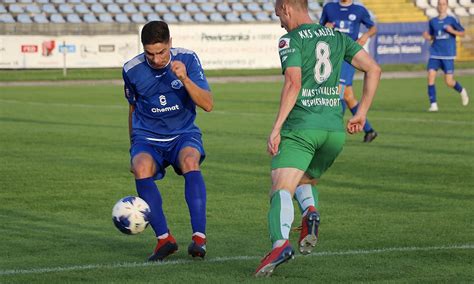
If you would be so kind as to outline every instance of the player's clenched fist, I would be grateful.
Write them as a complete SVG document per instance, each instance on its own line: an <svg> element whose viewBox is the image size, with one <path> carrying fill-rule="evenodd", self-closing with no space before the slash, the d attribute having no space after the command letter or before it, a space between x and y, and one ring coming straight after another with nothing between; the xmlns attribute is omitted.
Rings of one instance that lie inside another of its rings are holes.
<svg viewBox="0 0 474 284"><path fill-rule="evenodd" d="M187 73L185 65L180 61L172 61L171 64L171 69L173 73L177 76L180 81L184 81L187 77Z"/></svg>

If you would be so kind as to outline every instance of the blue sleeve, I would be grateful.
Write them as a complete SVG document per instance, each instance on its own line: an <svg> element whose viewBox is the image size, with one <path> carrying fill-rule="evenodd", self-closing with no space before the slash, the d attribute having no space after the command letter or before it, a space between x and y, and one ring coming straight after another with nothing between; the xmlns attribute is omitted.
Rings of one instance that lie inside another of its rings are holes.
<svg viewBox="0 0 474 284"><path fill-rule="evenodd" d="M368 10L364 8L363 10L362 19L361 21L365 27L369 29L375 25L370 14Z"/></svg>
<svg viewBox="0 0 474 284"><path fill-rule="evenodd" d="M464 29L460 23L458 19L454 18L453 17L453 22L452 27L456 30L461 32L465 30Z"/></svg>
<svg viewBox="0 0 474 284"><path fill-rule="evenodd" d="M320 20L319 24L324 26L328 21L327 12L327 6L326 4L323 8L322 14Z"/></svg>
<svg viewBox="0 0 474 284"><path fill-rule="evenodd" d="M432 24L432 22L430 19L429 24L429 34L432 36L436 35L435 34Z"/></svg>
<svg viewBox="0 0 474 284"><path fill-rule="evenodd" d="M128 101L130 105L135 105L136 101L136 94L135 90L133 86L130 82L128 77L125 71L123 69L122 74L122 75L124 82L124 93L125 97Z"/></svg>
<svg viewBox="0 0 474 284"><path fill-rule="evenodd" d="M186 67L188 76L196 85L205 90L210 91L210 88L201 65L200 61L198 57L195 53L192 54L193 58L189 61L189 63Z"/></svg>

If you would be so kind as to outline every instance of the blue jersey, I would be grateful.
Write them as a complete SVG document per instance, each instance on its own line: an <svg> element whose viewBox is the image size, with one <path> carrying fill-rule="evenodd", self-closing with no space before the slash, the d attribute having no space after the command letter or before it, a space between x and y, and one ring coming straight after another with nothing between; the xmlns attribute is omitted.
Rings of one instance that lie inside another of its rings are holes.
<svg viewBox="0 0 474 284"><path fill-rule="evenodd" d="M447 16L441 20L437 17L430 20L429 23L429 33L433 38L433 42L430 48L430 58L439 59L454 59L456 56L456 36L450 33L445 30L447 25L452 26L455 30L460 31L464 31L464 29L456 18L452 16Z"/></svg>
<svg viewBox="0 0 474 284"><path fill-rule="evenodd" d="M324 5L321 18L320 19L320 24L324 25L329 22L334 24L335 29L350 36L353 40L357 40L359 36L360 25L362 24L369 29L375 25L368 11L362 4L358 3L352 3L351 5L345 6L342 5L338 2L331 2Z"/></svg>
<svg viewBox="0 0 474 284"><path fill-rule="evenodd" d="M196 115L196 106L186 90L183 84L171 70L171 63L161 69L155 69L148 64L144 52L124 64L123 73L125 96L131 105L136 106L132 116L132 141L137 139L152 142L170 141L184 133L200 133L200 129L194 123ZM181 61L186 67L188 76L198 87L210 91L209 86L197 55L190 50L179 48L171 48L171 61Z"/></svg>

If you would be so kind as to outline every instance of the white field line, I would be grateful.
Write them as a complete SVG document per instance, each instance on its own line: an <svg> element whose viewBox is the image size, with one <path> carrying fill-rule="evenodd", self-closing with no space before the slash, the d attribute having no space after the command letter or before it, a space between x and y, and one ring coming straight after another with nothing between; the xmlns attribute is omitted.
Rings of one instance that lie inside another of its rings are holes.
<svg viewBox="0 0 474 284"><path fill-rule="evenodd" d="M67 107L87 108L102 109L128 109L127 103L125 101L123 105L103 105L81 104L53 103L21 101L17 100L0 99L0 103L8 103L30 105L37 106L60 107L62 108ZM407 118L381 117L377 117L371 116L373 120L391 121L402 122L427 123L443 124L464 125L474 125L474 121L459 121L453 120L431 119ZM242 116L265 117L273 117L277 114L271 113L262 113L240 112L233 112L214 110L211 114L226 115Z"/></svg>
<svg viewBox="0 0 474 284"><path fill-rule="evenodd" d="M24 269L0 270L0 276L11 275L42 274L47 273L53 273L73 271L91 270L100 269L137 268L152 266L170 266L196 263L192 260L174 260L176 261L152 262L137 263L139 262L103 264L96 264L58 267L40 268ZM434 251L459 250L474 249L474 244L463 244L459 245L443 246L419 247L403 247L385 248L365 250L330 251L313 253L313 254L305 256L297 255L297 257L318 257L337 256L360 255L382 254L396 252L410 252L425 251L429 252ZM220 263L232 261L260 260L261 256L234 256L232 257L218 257L205 259L205 262L210 263Z"/></svg>

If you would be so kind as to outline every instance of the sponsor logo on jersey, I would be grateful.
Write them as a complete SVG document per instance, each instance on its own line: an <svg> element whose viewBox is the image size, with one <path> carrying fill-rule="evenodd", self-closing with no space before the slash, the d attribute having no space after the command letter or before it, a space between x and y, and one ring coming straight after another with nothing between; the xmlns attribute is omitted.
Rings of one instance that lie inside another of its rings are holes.
<svg viewBox="0 0 474 284"><path fill-rule="evenodd" d="M357 17L356 16L355 14L349 14L348 19L351 21L355 21Z"/></svg>
<svg viewBox="0 0 474 284"><path fill-rule="evenodd" d="M178 110L180 109L178 104L177 104L173 106L169 106L164 108L151 108L151 112L154 113L162 113L172 111Z"/></svg>
<svg viewBox="0 0 474 284"><path fill-rule="evenodd" d="M179 88L183 87L183 83L180 80L176 79L177 80L172 81L171 86L174 89L181 89Z"/></svg>
<svg viewBox="0 0 474 284"><path fill-rule="evenodd" d="M159 98L160 103L163 107L164 106L167 104L166 97L163 95L162 94Z"/></svg>
<svg viewBox="0 0 474 284"><path fill-rule="evenodd" d="M279 49L280 51L284 49L286 49L290 47L290 38L281 38L279 44Z"/></svg>

